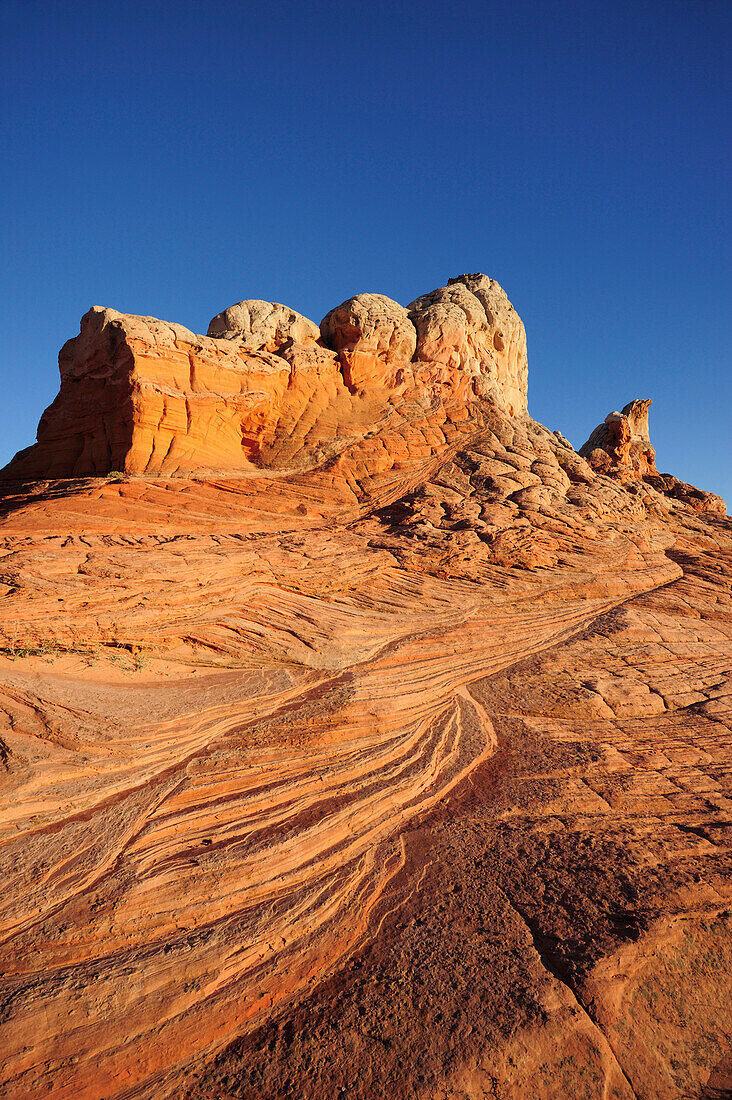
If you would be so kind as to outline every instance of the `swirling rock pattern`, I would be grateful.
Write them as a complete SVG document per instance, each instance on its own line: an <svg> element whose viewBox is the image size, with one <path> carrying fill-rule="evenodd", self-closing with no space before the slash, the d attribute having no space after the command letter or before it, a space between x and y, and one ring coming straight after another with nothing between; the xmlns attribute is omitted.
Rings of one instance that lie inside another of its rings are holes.
<svg viewBox="0 0 732 1100"><path fill-rule="evenodd" d="M334 311L319 338L294 311L251 300L221 314L212 337L106 311L94 312L70 353L60 399L0 497L0 863L4 888L0 898L0 1094L15 1097L364 1098L683 1097L726 1086L730 1032L729 836L732 663L732 527L720 509L702 509L658 474L627 477L589 462L526 414L523 329L490 279L468 276L405 309L375 295L359 295ZM131 399L151 403L149 388L190 407L186 431L117 433ZM190 395L248 403L249 435L203 430ZM109 446L128 476L57 478L54 461L81 474L79 453L103 456ZM73 420L68 388L102 395L87 420ZM198 467L195 476L166 477L162 455ZM206 474L215 454L240 466Z"/></svg>

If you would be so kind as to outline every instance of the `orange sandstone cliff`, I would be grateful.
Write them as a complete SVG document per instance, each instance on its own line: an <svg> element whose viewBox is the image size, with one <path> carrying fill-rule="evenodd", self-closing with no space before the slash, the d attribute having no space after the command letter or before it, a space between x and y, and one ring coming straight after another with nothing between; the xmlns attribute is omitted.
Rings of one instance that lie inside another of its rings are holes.
<svg viewBox="0 0 732 1100"><path fill-rule="evenodd" d="M466 274L404 307L378 294L360 294L330 311L319 327L283 305L247 299L216 316L203 337L175 324L93 308L60 354L61 392L39 422L38 439L0 474L0 864L0 1095L16 1098L351 1098L667 1100L725 1096L732 1085L730 810L732 663L732 528L722 500L657 471L645 399L609 415L579 452L528 415L524 325L496 281Z"/></svg>

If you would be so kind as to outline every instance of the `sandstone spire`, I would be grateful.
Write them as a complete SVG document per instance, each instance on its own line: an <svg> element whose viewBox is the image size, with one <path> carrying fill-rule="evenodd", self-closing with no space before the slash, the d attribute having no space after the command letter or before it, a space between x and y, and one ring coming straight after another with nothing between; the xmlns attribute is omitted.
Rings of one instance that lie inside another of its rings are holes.
<svg viewBox="0 0 732 1100"><path fill-rule="evenodd" d="M648 412L652 399L632 399L621 412L613 411L595 429L579 451L580 455L587 458L593 467L605 470L612 469L629 477L641 477L647 474L656 474L655 451L650 442Z"/></svg>
<svg viewBox="0 0 732 1100"><path fill-rule="evenodd" d="M648 410L652 402L649 398L632 400L619 412L614 410L595 429L579 451L580 456L586 458L591 468L600 473L628 482L643 481L668 496L688 504L696 511L725 515L726 503L717 495L694 487L669 474L660 474L656 466L656 452L650 441Z"/></svg>

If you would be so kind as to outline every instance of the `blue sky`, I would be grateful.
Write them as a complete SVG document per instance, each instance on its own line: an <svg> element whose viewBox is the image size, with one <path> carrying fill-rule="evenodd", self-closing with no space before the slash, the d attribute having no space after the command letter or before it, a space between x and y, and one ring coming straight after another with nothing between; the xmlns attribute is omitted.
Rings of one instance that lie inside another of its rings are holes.
<svg viewBox="0 0 732 1100"><path fill-rule="evenodd" d="M33 440L39 415L58 390L57 352L92 303L164 318L204 332L210 317L238 299L254 297L285 302L316 320L352 293L375 290L405 303L464 271L484 271L502 283L528 328L531 414L580 445L606 413L635 397L652 396L651 427L660 468L732 499L730 308L730 64L732 5L726 0L611 0L436 3L170 2L85 3L72 0L3 0L0 11L2 286L3 399L0 408L0 463Z"/></svg>

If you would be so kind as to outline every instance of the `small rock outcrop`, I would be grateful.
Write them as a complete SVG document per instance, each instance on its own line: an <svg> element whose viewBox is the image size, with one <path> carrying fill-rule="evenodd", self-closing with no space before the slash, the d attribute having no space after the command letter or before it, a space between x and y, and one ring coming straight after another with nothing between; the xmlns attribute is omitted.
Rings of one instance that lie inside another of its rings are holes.
<svg viewBox="0 0 732 1100"><path fill-rule="evenodd" d="M661 493L688 506L697 512L715 514L724 517L727 513L726 501L721 497L711 492L699 489L669 474L648 475L644 478L645 482Z"/></svg>
<svg viewBox="0 0 732 1100"><path fill-rule="evenodd" d="M725 515L727 506L721 497L694 487L669 474L660 474L655 463L656 452L650 441L648 409L652 403L651 399L634 399L625 406L621 412L613 411L594 430L579 452L593 470L626 481L642 480L664 495L687 504L696 511Z"/></svg>
<svg viewBox="0 0 732 1100"><path fill-rule="evenodd" d="M603 472L613 472L630 479L658 473L655 463L655 451L650 442L648 415L651 399L635 399L627 404L621 412L613 411L595 429L579 451L581 456L587 458L592 467Z"/></svg>

